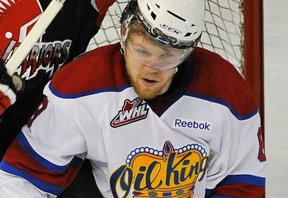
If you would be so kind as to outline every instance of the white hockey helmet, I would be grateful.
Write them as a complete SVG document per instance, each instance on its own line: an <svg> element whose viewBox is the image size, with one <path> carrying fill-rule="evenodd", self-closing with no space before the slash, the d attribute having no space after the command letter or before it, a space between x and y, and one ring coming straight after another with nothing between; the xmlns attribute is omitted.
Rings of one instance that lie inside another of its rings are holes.
<svg viewBox="0 0 288 198"><path fill-rule="evenodd" d="M191 48L195 48L200 39L204 25L205 0L137 0L130 0L124 11L122 15L121 22L122 24L126 19L130 19L128 23L133 22L132 16L134 16L141 21L144 27L148 31L149 35L162 44L171 46L171 47L180 49Z"/></svg>

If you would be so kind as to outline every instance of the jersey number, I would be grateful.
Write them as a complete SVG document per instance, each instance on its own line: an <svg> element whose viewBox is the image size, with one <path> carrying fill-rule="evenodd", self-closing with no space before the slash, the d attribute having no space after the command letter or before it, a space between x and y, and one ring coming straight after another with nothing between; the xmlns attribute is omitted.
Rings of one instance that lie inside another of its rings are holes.
<svg viewBox="0 0 288 198"><path fill-rule="evenodd" d="M259 146L258 158L260 162L266 161L265 150L264 146L264 142L262 128L259 128L257 135L258 136Z"/></svg>
<svg viewBox="0 0 288 198"><path fill-rule="evenodd" d="M48 103L48 99L46 97L42 102L35 110L33 114L30 119L29 119L27 123L28 127L31 127L32 124L35 119L47 108Z"/></svg>

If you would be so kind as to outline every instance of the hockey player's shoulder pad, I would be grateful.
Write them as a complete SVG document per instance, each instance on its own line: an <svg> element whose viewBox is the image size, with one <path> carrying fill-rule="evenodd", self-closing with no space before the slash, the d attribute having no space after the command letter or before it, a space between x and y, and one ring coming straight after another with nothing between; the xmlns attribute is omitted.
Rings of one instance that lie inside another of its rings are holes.
<svg viewBox="0 0 288 198"><path fill-rule="evenodd" d="M94 91L109 88L118 87L122 86L127 83L127 78L124 67L124 58L120 51L120 44L111 45L95 49L83 55L71 62L66 65L62 68L53 76L52 80L51 85L53 89L62 94L76 94Z"/></svg>
<svg viewBox="0 0 288 198"><path fill-rule="evenodd" d="M254 95L251 89L243 77L232 64L227 61L217 54L208 50L200 48L197 48L192 55L194 58L196 65L196 72L195 77L190 86L189 91L196 95L205 99L214 101L225 105L232 109L239 115L243 116L250 114L254 112L258 109L256 104Z"/></svg>

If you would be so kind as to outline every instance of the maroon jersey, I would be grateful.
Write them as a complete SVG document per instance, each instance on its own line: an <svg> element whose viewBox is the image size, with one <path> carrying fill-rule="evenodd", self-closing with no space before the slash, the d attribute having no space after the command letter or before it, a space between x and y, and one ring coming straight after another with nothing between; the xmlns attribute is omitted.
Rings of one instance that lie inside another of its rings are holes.
<svg viewBox="0 0 288 198"><path fill-rule="evenodd" d="M66 63L71 61L77 56L85 51L90 40L97 32L102 21L109 6L113 4L116 0L96 0L96 3L89 0L67 0L59 13L33 47L29 54L16 71L25 81L25 89L17 97L16 103L7 109L1 118L0 125L0 156L3 157L4 151L21 128L32 114L36 106L40 103L43 98L42 92L45 85L51 78L55 72L61 68ZM0 29L0 55L5 63L7 62L14 52L24 39L37 21L50 2L46 0L0 0Z"/></svg>

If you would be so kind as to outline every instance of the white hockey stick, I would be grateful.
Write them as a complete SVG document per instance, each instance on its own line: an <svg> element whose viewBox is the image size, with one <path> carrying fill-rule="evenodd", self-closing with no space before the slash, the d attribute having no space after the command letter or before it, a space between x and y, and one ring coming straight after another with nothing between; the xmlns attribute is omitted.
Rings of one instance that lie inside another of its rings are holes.
<svg viewBox="0 0 288 198"><path fill-rule="evenodd" d="M65 0L52 0L42 15L33 27L24 40L19 46L12 56L6 64L7 71L10 76L12 76L16 70L31 50L33 46L37 41L52 21L61 9L63 7Z"/></svg>

